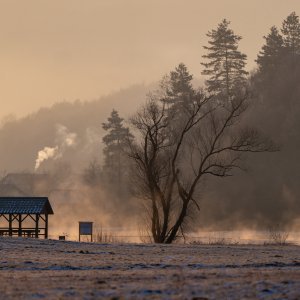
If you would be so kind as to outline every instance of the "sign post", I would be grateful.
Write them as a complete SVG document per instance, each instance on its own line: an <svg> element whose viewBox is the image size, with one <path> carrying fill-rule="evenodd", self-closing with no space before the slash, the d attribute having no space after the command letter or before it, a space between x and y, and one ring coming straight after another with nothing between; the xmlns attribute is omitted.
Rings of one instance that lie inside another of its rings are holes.
<svg viewBox="0 0 300 300"><path fill-rule="evenodd" d="M79 241L80 243L80 239L81 235L90 235L91 239L91 242L93 242L93 222L85 222L79 221Z"/></svg>

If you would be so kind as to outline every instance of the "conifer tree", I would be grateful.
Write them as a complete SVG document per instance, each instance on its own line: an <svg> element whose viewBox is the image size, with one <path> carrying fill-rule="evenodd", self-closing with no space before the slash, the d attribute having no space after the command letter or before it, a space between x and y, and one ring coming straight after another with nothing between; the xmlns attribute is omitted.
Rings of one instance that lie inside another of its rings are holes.
<svg viewBox="0 0 300 300"><path fill-rule="evenodd" d="M189 106L195 94L195 91L192 85L193 75L189 73L187 68L184 63L180 63L175 69L175 70L170 72L167 76L165 76L161 82L161 87L163 94L161 100L166 106L168 113L172 115L173 119L175 114L179 118L182 113L182 109Z"/></svg>
<svg viewBox="0 0 300 300"><path fill-rule="evenodd" d="M289 54L290 54L294 57L296 55L300 55L300 29L299 16L297 16L295 12L292 12L283 22L281 31L283 35L283 40L284 46Z"/></svg>
<svg viewBox="0 0 300 300"><path fill-rule="evenodd" d="M175 70L170 72L170 74L168 78L168 83L166 88L166 92L167 96L166 99L166 103L173 105L177 103L181 103L185 101L187 97L189 97L192 93L193 95L193 89L191 81L192 81L193 77L189 72L186 66L182 63L180 63L175 69Z"/></svg>
<svg viewBox="0 0 300 300"><path fill-rule="evenodd" d="M225 95L227 99L230 99L233 94L235 89L245 84L247 72L245 70L246 60L247 56L238 50L238 43L241 39L241 37L234 34L233 30L229 28L230 22L225 19L218 25L216 30L209 31L207 35L209 37L208 46L204 46L204 49L207 50L208 54L202 56L209 62L201 63L205 68L201 74L206 75L210 76L206 83L208 92L218 95Z"/></svg>
<svg viewBox="0 0 300 300"><path fill-rule="evenodd" d="M277 74L279 70L280 70L286 74L290 73L294 69L297 62L297 58L300 54L300 27L299 18L294 11L283 21L280 35L279 30L274 26L272 27L270 32L265 38L264 36L266 42L259 53L256 61L258 64L259 70L260 75L267 79Z"/></svg>
<svg viewBox="0 0 300 300"><path fill-rule="evenodd" d="M169 117L176 123L180 121L184 112L185 111L190 108L194 100L195 96L197 92L192 85L193 76L188 70L185 64L180 63L177 67L166 76L165 76L161 82L161 89L163 96L160 96L161 100L165 105L165 108Z"/></svg>
<svg viewBox="0 0 300 300"><path fill-rule="evenodd" d="M264 36L265 41L266 41L265 45L263 45L262 49L259 53L256 62L258 63L259 69L262 73L263 72L273 71L274 69L278 64L282 58L283 54L283 39L278 30L275 26L271 26L270 33L266 36Z"/></svg>
<svg viewBox="0 0 300 300"><path fill-rule="evenodd" d="M102 139L105 146L103 151L104 155L104 165L103 169L110 183L117 183L120 188L126 171L126 156L124 152L126 146L126 142L128 138L132 138L128 128L124 127L123 122L124 119L120 117L116 110L112 110L110 117L108 119L107 123L103 123L102 126L103 129L108 132Z"/></svg>

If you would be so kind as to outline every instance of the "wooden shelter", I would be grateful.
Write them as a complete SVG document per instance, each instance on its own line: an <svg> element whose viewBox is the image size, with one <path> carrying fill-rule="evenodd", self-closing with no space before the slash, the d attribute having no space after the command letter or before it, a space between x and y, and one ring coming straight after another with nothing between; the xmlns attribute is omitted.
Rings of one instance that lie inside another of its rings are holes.
<svg viewBox="0 0 300 300"><path fill-rule="evenodd" d="M17 236L22 236L33 237L37 238L42 235L46 240L48 237L48 215L53 214L53 210L47 197L0 197L0 220L1 222L4 218L5 224L7 220L8 226L6 227L0 227L0 235ZM30 227L23 227L23 222L28 218L34 222L34 226Z"/></svg>

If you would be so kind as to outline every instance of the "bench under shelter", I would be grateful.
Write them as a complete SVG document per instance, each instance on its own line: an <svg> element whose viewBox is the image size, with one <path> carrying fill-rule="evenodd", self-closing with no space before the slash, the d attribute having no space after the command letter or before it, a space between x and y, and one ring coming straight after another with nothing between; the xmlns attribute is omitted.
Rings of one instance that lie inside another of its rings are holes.
<svg viewBox="0 0 300 300"><path fill-rule="evenodd" d="M0 232L0 236L18 236L33 237L37 238L41 237L48 238L48 216L54 214L50 203L48 197L0 197ZM27 228L23 226L25 220L27 220L26 224ZM8 226L1 227L3 224L7 224ZM32 224L29 227L28 224Z"/></svg>

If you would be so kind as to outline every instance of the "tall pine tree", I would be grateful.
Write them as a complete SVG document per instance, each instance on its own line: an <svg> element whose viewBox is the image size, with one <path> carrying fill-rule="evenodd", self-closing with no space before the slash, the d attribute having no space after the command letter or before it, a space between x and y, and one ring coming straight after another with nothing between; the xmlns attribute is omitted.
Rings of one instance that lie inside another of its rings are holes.
<svg viewBox="0 0 300 300"><path fill-rule="evenodd" d="M279 76L278 72L286 74L283 76L289 76L292 70L295 70L295 67L298 63L300 55L300 27L299 18L294 11L283 21L281 30L281 34L275 26L271 27L270 33L265 37L265 41L266 41L258 55L257 60L260 78L265 82L266 80L268 81L275 76Z"/></svg>
<svg viewBox="0 0 300 300"><path fill-rule="evenodd" d="M126 145L127 139L133 137L130 133L128 128L124 127L123 122L124 119L120 117L117 111L113 110L107 122L102 124L103 129L108 132L102 139L105 146L103 151L104 155L104 163L103 170L106 176L110 183L118 185L119 190L121 189L124 179L126 175L127 163L127 158L124 152Z"/></svg>
<svg viewBox="0 0 300 300"><path fill-rule="evenodd" d="M292 12L283 22L281 31L283 35L283 40L284 46L289 54L291 54L294 58L296 55L300 55L300 29L299 16L297 16L295 12Z"/></svg>
<svg viewBox="0 0 300 300"><path fill-rule="evenodd" d="M189 73L187 68L184 63L180 63L175 69L175 70L170 72L170 73L162 82L162 87L165 93L165 97L162 99L169 109L175 110L179 113L183 106L188 105L189 101L191 101L192 97L194 94L194 90L192 86L193 75Z"/></svg>
<svg viewBox="0 0 300 300"><path fill-rule="evenodd" d="M245 85L247 72L245 70L247 56L238 50L238 43L241 39L241 37L234 34L233 30L229 28L230 22L225 19L218 25L216 30L209 31L207 35L209 37L208 46L204 46L204 49L207 50L208 54L202 56L209 62L201 63L205 68L202 73L204 75L208 75L209 79L206 82L208 92L218 95L222 94L229 100L233 94L236 88Z"/></svg>
<svg viewBox="0 0 300 300"><path fill-rule="evenodd" d="M276 67L282 58L283 54L283 39L278 30L275 26L272 26L270 32L267 36L264 36L265 41L266 41L265 45L263 45L262 49L259 53L256 62L257 62L259 67L259 71L263 73L270 71L274 71Z"/></svg>

